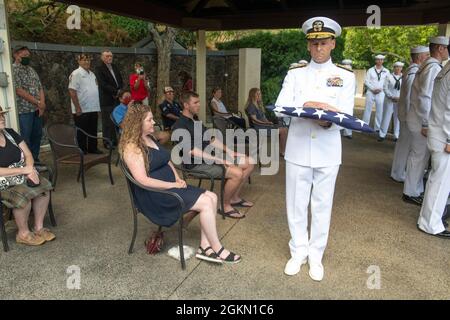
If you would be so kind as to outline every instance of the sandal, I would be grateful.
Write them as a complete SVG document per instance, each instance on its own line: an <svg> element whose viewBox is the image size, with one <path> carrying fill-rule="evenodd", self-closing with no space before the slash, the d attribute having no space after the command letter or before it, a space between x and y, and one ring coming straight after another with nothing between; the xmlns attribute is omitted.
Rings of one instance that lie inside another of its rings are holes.
<svg viewBox="0 0 450 320"><path fill-rule="evenodd" d="M218 213L223 216L226 217L234 219L242 219L246 217L246 216L244 213L243 215L237 210L234 209L227 212L225 212L219 211ZM238 214L242 216L234 216L231 214Z"/></svg>
<svg viewBox="0 0 450 320"><path fill-rule="evenodd" d="M247 208L253 207L253 204L251 205L246 204L248 205L244 204L250 202L245 200L246 199L240 199L242 200L236 203L231 203L230 202L231 206L242 207L249 207Z"/></svg>
<svg viewBox="0 0 450 320"><path fill-rule="evenodd" d="M201 246L199 247L200 253L198 251L196 254L196 258L210 262L218 263L222 263L223 262L221 258L219 257L218 256L210 246L204 249ZM209 250L213 251L208 256L207 251Z"/></svg>
<svg viewBox="0 0 450 320"><path fill-rule="evenodd" d="M221 259L224 263L231 264L233 264L241 262L241 257L240 257L236 260L235 261L236 254L230 251L229 255L225 258L223 260L220 256L220 254L226 249L222 246L221 248L216 254L220 260Z"/></svg>

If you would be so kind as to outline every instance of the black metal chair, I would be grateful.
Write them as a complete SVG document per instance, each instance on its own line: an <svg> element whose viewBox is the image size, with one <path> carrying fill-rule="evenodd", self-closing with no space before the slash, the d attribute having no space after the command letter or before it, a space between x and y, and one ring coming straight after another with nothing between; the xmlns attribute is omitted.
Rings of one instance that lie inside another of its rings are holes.
<svg viewBox="0 0 450 320"><path fill-rule="evenodd" d="M230 120L219 115L214 115L212 118L213 123L213 127L221 132L223 139L222 143L226 145L227 145L226 136L226 132L228 128L232 130L243 129ZM246 139L245 142L246 147L250 148L248 139ZM251 184L251 178L249 175L248 180L249 184Z"/></svg>
<svg viewBox="0 0 450 320"><path fill-rule="evenodd" d="M178 231L180 259L182 269L185 270L186 268L183 246L183 216L185 212L189 211L189 208L186 208L183 200L178 194L169 191L156 189L144 186L135 180L124 163L120 160L120 166L126 178L128 190L132 208L133 214L133 233L131 243L128 252L130 255L133 251L133 250L137 234L137 215L139 211L136 206L134 201L134 197L132 191L132 184L153 193L162 194L168 195L172 197L174 202L178 203L179 214L178 225ZM159 230L161 230L163 226L159 226Z"/></svg>
<svg viewBox="0 0 450 320"><path fill-rule="evenodd" d="M113 113L111 113L110 116L110 118L114 126L115 131L118 142L120 142L121 133L121 129L119 124L116 121L113 116ZM117 167L119 163L120 155L119 153L118 153L115 165Z"/></svg>
<svg viewBox="0 0 450 320"><path fill-rule="evenodd" d="M78 165L79 169L77 179L78 183L81 177L82 184L83 196L87 198L85 183L85 172L92 167L99 164L104 163L108 165L109 178L112 185L114 185L111 168L112 142L106 138L97 137L90 135L83 130L75 126L61 123L55 123L47 126L46 131L50 144L52 152L54 169L55 170L52 185L56 187L58 172L58 163L74 165ZM84 134L88 137L95 138L103 141L109 146L107 154L86 154L79 148L77 140L77 135L78 131Z"/></svg>

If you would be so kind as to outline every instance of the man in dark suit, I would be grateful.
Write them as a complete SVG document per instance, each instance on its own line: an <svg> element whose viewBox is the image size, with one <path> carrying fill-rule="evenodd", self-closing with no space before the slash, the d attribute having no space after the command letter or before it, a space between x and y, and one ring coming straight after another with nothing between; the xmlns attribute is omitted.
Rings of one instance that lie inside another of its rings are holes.
<svg viewBox="0 0 450 320"><path fill-rule="evenodd" d="M110 115L115 107L119 104L118 93L123 87L123 82L122 77L118 68L116 65L112 64L113 60L113 53L109 50L104 50L101 55L102 64L95 69L95 74L98 80L100 103L102 118L102 127L103 137L110 139L114 145L117 145L117 137L116 137L113 124L110 119Z"/></svg>

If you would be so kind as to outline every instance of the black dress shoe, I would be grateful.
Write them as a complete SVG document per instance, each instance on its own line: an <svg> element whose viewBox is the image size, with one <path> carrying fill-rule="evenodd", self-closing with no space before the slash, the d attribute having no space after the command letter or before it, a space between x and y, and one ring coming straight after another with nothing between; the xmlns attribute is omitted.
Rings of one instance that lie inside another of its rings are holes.
<svg viewBox="0 0 450 320"><path fill-rule="evenodd" d="M385 139L386 138L378 137L377 141L379 142L383 142Z"/></svg>
<svg viewBox="0 0 450 320"><path fill-rule="evenodd" d="M344 137L351 140L352 138L352 136L350 135L344 135Z"/></svg>
<svg viewBox="0 0 450 320"><path fill-rule="evenodd" d="M450 239L450 231L446 230L442 231L441 233L435 234L433 235L437 237Z"/></svg>
<svg viewBox="0 0 450 320"><path fill-rule="evenodd" d="M437 234L433 234L426 232L418 227L420 226L418 225L417 224L417 229L422 232L432 236L436 236L437 237L450 239L450 231L446 230L443 231Z"/></svg>
<svg viewBox="0 0 450 320"><path fill-rule="evenodd" d="M98 150L90 151L89 152L89 153L94 154L103 154L103 152L101 150L97 149Z"/></svg>
<svg viewBox="0 0 450 320"><path fill-rule="evenodd" d="M415 197L409 196L403 193L402 200L408 203L411 203L420 206L422 205L423 198L419 197Z"/></svg>

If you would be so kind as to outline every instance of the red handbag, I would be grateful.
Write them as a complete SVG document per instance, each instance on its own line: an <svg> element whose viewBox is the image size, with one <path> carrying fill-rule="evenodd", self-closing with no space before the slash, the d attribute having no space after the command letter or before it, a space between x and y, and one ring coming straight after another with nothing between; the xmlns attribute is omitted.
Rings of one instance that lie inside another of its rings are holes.
<svg viewBox="0 0 450 320"><path fill-rule="evenodd" d="M146 250L148 254L154 255L161 251L164 243L163 239L164 237L164 232L162 231L156 231L152 233L152 234L145 242Z"/></svg>

